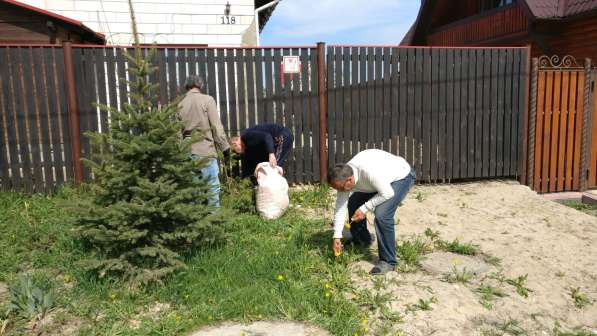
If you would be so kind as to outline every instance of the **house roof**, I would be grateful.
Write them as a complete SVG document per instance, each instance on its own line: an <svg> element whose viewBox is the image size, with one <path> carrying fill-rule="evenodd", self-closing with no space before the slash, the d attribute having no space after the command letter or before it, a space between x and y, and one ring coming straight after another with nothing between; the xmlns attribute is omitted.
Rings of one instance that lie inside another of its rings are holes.
<svg viewBox="0 0 597 336"><path fill-rule="evenodd" d="M526 7L534 19L547 20L554 20L563 19L592 12L597 10L597 0L518 0L522 5ZM434 7L438 0L422 0L420 9L417 17L411 28L402 40L401 45L411 45L414 39L422 33L422 29L430 15Z"/></svg>
<svg viewBox="0 0 597 336"><path fill-rule="evenodd" d="M79 33L87 41L101 44L105 44L106 42L105 36L90 29L81 22L55 13L14 0L0 0L2 4L6 4L18 8L32 12L38 15L46 17L50 20L55 21L60 24Z"/></svg>
<svg viewBox="0 0 597 336"><path fill-rule="evenodd" d="M586 13L597 9L597 0L528 0L524 1L535 18L542 19L561 19L567 17Z"/></svg>
<svg viewBox="0 0 597 336"><path fill-rule="evenodd" d="M277 4L270 7L268 8L261 12L260 11L259 20L259 31L262 31L269 19L273 13L277 5ZM271 2L273 0L255 0L255 7L256 9Z"/></svg>

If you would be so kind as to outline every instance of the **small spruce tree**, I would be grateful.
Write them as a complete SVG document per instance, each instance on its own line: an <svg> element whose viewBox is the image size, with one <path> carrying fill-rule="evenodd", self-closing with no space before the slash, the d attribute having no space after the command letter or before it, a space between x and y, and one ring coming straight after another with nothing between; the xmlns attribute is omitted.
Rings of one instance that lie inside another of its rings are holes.
<svg viewBox="0 0 597 336"><path fill-rule="evenodd" d="M134 21L133 28L136 40L134 55L127 55L131 90L130 103L123 104L123 112L107 106L99 106L110 113L109 131L105 133L88 133L94 149L94 157L85 162L91 167L95 180L90 189L90 197L81 200L78 206L77 226L80 236L95 252L87 261L88 266L103 276L107 274L118 275L136 282L147 283L158 281L184 267L182 256L193 249L214 244L223 238L224 234L222 211L215 212L208 204L209 187L205 181L194 176L193 172L206 163L189 161L190 145L201 137L195 133L191 139L182 140L183 125L177 117L178 100L158 109L153 93L157 87L147 80L156 69L150 63L153 52L144 58L138 43Z"/></svg>

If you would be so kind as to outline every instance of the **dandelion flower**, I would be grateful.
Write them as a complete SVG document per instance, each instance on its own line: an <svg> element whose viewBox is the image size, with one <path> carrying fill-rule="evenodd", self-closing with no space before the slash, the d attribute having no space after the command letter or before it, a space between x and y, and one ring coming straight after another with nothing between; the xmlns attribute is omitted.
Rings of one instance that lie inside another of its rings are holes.
<svg viewBox="0 0 597 336"><path fill-rule="evenodd" d="M346 225L345 223L345 228L348 230L350 230L351 226L348 222Z"/></svg>
<svg viewBox="0 0 597 336"><path fill-rule="evenodd" d="M210 321L214 319L213 318L210 314L208 317L208 321L209 319Z"/></svg>
<svg viewBox="0 0 597 336"><path fill-rule="evenodd" d="M328 283L326 283L324 287L327 289L331 288L331 285Z"/></svg>
<svg viewBox="0 0 597 336"><path fill-rule="evenodd" d="M337 258L338 257L341 255L341 252L334 252L334 254Z"/></svg>
<svg viewBox="0 0 597 336"><path fill-rule="evenodd" d="M325 292L325 297L328 298L332 296L332 293L330 291L326 291L328 292Z"/></svg>
<svg viewBox="0 0 597 336"><path fill-rule="evenodd" d="M284 280L284 276L280 274L279 275L278 274L276 278L278 281L282 281Z"/></svg>

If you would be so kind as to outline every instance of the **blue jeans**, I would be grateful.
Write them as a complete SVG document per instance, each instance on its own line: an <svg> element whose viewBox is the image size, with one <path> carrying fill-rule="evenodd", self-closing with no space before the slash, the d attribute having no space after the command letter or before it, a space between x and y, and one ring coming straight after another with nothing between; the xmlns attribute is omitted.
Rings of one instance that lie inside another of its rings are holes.
<svg viewBox="0 0 597 336"><path fill-rule="evenodd" d="M379 260L387 263L393 266L397 265L396 254L395 223L394 215L398 207L404 199L416 180L416 174L411 169L411 173L401 180L396 181L391 184L394 191L394 196L390 199L376 207L374 211L378 246ZM367 246L371 244L372 240L371 235L367 229L366 220L352 224L350 230L353 240L357 243ZM368 193L354 192L350 197L348 202L349 218L351 218L359 207L377 194L375 193Z"/></svg>
<svg viewBox="0 0 597 336"><path fill-rule="evenodd" d="M214 158L207 158L206 166L199 170L195 171L195 179L203 179L211 186L210 190L210 194L208 197L209 205L219 209L220 205L220 197L219 199L220 192L219 169L218 160ZM193 161L197 161L202 160L200 156L193 154L189 157Z"/></svg>

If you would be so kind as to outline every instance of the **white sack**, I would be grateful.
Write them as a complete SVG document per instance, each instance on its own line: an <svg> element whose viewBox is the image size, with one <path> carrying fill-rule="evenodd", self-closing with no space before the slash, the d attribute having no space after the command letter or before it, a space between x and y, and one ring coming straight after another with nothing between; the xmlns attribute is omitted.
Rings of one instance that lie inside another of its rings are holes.
<svg viewBox="0 0 597 336"><path fill-rule="evenodd" d="M268 162L263 162L258 165L255 171L255 175L258 183L256 199L257 209L260 215L264 218L270 220L276 219L283 215L289 206L288 187L287 180L282 176L283 172L282 168L280 167L273 168Z"/></svg>

